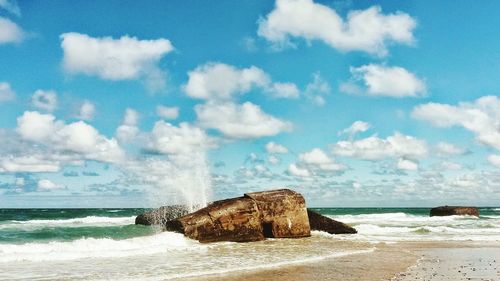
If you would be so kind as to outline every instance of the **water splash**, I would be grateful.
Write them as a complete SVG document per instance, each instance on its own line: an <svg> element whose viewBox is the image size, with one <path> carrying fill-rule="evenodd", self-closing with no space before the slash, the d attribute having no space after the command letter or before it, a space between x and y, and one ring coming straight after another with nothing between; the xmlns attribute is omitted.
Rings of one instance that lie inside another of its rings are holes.
<svg viewBox="0 0 500 281"><path fill-rule="evenodd" d="M181 155L149 157L129 163L127 170L132 172L135 176L139 177L141 182L151 187L148 191L148 199L150 204L156 207L175 204L185 205L190 212L206 206L211 196L212 187L210 171L205 152L195 152Z"/></svg>

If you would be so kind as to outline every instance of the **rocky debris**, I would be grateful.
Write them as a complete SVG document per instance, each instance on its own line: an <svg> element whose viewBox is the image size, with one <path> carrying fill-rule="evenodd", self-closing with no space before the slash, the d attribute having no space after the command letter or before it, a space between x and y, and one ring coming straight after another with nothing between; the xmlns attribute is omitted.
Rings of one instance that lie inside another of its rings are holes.
<svg viewBox="0 0 500 281"><path fill-rule="evenodd" d="M308 208L307 212L309 220L309 223L311 230L315 230L327 232L331 234L356 234L357 230L354 228L347 225L343 223L329 218L309 209Z"/></svg>
<svg viewBox="0 0 500 281"><path fill-rule="evenodd" d="M460 215L464 215L479 216L479 210L475 207L453 206L439 206L441 207L436 207L431 209L430 212L430 216L443 216Z"/></svg>
<svg viewBox="0 0 500 281"><path fill-rule="evenodd" d="M185 206L181 205L173 205L171 206L164 206L154 210L138 215L135 220L135 224L148 225L163 225L167 221L172 220L185 215L189 213L189 210Z"/></svg>
<svg viewBox="0 0 500 281"><path fill-rule="evenodd" d="M288 189L249 193L241 197L217 201L193 213L166 222L164 226L165 230L180 232L189 237L204 243L222 241L243 242L264 240L266 238L287 238L306 237L310 236L310 227L304 198L298 193Z"/></svg>

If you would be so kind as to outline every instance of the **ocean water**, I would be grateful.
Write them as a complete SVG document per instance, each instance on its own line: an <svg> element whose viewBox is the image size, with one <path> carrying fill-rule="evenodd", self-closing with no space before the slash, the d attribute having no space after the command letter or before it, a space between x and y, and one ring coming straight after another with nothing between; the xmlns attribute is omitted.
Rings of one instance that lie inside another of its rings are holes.
<svg viewBox="0 0 500 281"><path fill-rule="evenodd" d="M428 217L429 208L410 209L402 208L320 208L316 211L355 227L359 233L355 235L333 235L314 231L311 238L291 239L269 239L265 241L250 243L223 243L201 244L176 233L160 231L154 227L134 225L135 216L146 209L8 209L0 210L0 280L164 280L217 273L275 267L291 264L317 261L321 259L366 253L375 250L379 242L396 243L400 241L458 241L483 242L500 241L500 208L480 208L480 218L466 216Z"/></svg>

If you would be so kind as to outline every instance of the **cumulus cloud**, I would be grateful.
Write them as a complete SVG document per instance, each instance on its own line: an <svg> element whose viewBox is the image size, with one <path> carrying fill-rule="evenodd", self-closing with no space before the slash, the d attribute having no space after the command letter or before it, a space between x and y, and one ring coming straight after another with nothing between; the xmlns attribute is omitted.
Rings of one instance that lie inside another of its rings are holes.
<svg viewBox="0 0 500 281"><path fill-rule="evenodd" d="M315 148L308 152L302 153L299 156L300 163L308 167L313 170L318 169L322 171L342 171L346 169L346 166L336 163L322 150L318 148Z"/></svg>
<svg viewBox="0 0 500 281"><path fill-rule="evenodd" d="M293 176L310 180L316 179L323 176L327 174L335 173L339 174L345 171L347 168L345 165L337 163L331 158L322 150L318 148L315 148L310 151L299 154L299 158L297 163L293 163L288 166L286 173Z"/></svg>
<svg viewBox="0 0 500 281"><path fill-rule="evenodd" d="M399 157L407 159L412 159L424 157L428 154L428 148L426 142L411 136L407 136L397 132L385 139L380 138L376 135L366 138L358 140L339 141L332 146L332 151L335 155L351 157L372 161L379 160L389 157Z"/></svg>
<svg viewBox="0 0 500 281"><path fill-rule="evenodd" d="M429 103L417 106L412 112L413 118L429 122L431 124L438 127L445 127L460 126L473 133L478 142L496 149L500 149L500 99L495 96L484 96L472 102L462 102L457 105L453 105L438 103Z"/></svg>
<svg viewBox="0 0 500 281"><path fill-rule="evenodd" d="M179 115L179 107L169 107L161 105L158 105L156 108L156 114L160 117L169 120L177 119Z"/></svg>
<svg viewBox="0 0 500 281"><path fill-rule="evenodd" d="M161 120L156 122L152 131L149 135L146 147L149 151L165 154L177 155L182 154L187 155L199 152L204 152L208 148L213 146L214 144L213 140L200 128L194 126L184 122L179 125L178 127Z"/></svg>
<svg viewBox="0 0 500 281"><path fill-rule="evenodd" d="M462 155L468 152L467 151L467 150L461 147L459 147L453 144L445 142L440 142L436 145L436 149L439 155L442 156Z"/></svg>
<svg viewBox="0 0 500 281"><path fill-rule="evenodd" d="M382 96L398 98L407 97L423 97L426 93L426 87L425 82L414 74L403 68L395 66L391 67L373 64L356 67L351 67L350 71L352 75L351 81L341 84L340 89L343 92L350 94L376 96ZM357 84L362 82L362 86Z"/></svg>
<svg viewBox="0 0 500 281"><path fill-rule="evenodd" d="M258 35L266 39L277 46L293 45L290 38L302 38L308 41L318 40L340 51L361 51L376 55L383 56L387 54L387 44L396 43L410 45L414 43L413 31L416 26L416 21L410 15L400 12L389 14L383 14L380 7L376 6L363 10L350 11L345 20L333 9L321 4L315 3L311 0L277 0L275 7L264 19L259 20Z"/></svg>
<svg viewBox="0 0 500 281"><path fill-rule="evenodd" d="M63 67L68 73L75 74L84 74L94 76L107 80L126 80L143 79L153 91L163 87L166 82L163 73L158 65L160 61L163 57L174 49L170 41L162 38L154 40L141 40L135 37L123 36L119 39L115 39L111 37L102 37L98 38L83 34L71 32L73 33L65 33L60 36L61 40L61 46L64 53L63 62Z"/></svg>
<svg viewBox="0 0 500 281"><path fill-rule="evenodd" d="M95 110L95 105L91 102L87 100L85 100L81 105L78 113L76 117L80 119L88 121L93 119L94 118L96 109Z"/></svg>
<svg viewBox="0 0 500 281"><path fill-rule="evenodd" d="M22 139L43 145L62 153L72 153L74 158L75 157L87 160L92 160L106 162L118 162L123 160L124 153L115 139L108 139L100 134L96 129L82 121L66 124L63 122L55 119L53 115L36 112L26 111L23 115L17 118L17 126L16 131Z"/></svg>
<svg viewBox="0 0 500 281"><path fill-rule="evenodd" d="M357 133L361 133L366 131L370 129L370 124L366 122L358 120L359 121L356 121L349 127L339 132L339 135L343 135L344 134L348 135L349 139L352 139Z"/></svg>
<svg viewBox="0 0 500 281"><path fill-rule="evenodd" d="M0 172L9 173L20 173L27 172L31 173L48 172L57 172L60 170L60 166L61 162L53 159L48 159L42 155L39 154L35 155L18 155L0 156Z"/></svg>
<svg viewBox="0 0 500 281"><path fill-rule="evenodd" d="M32 96L31 100L32 106L38 109L43 110L49 112L53 112L57 107L57 94L55 91L51 90L36 90Z"/></svg>
<svg viewBox="0 0 500 281"><path fill-rule="evenodd" d="M331 93L331 88L328 82L323 79L319 73L313 73L313 81L306 85L304 93L305 97L313 104L319 106L324 106L326 103L325 96Z"/></svg>
<svg viewBox="0 0 500 281"><path fill-rule="evenodd" d="M37 184L37 191L48 191L60 189L64 189L64 186L62 185L57 184L47 179L41 179L43 180L39 180Z"/></svg>
<svg viewBox="0 0 500 281"><path fill-rule="evenodd" d="M311 174L309 170L305 168L300 168L302 167L296 166L298 165L293 163L291 164L290 164L287 170L287 172L288 174L293 176L306 178L311 176Z"/></svg>
<svg viewBox="0 0 500 281"><path fill-rule="evenodd" d="M19 16L21 15L21 11L16 1L14 0L0 0L0 9L3 9L14 15Z"/></svg>
<svg viewBox="0 0 500 281"><path fill-rule="evenodd" d="M487 159L490 164L496 167L500 167L500 155L499 155L491 154L493 155L489 155Z"/></svg>
<svg viewBox="0 0 500 281"><path fill-rule="evenodd" d="M16 95L15 91L11 88L10 84L6 82L0 82L0 103L5 102L11 101L15 99Z"/></svg>
<svg viewBox="0 0 500 281"><path fill-rule="evenodd" d="M281 161L281 159L275 155L269 155L269 157L267 159L268 162L273 165L278 165Z"/></svg>
<svg viewBox="0 0 500 281"><path fill-rule="evenodd" d="M444 170L449 170L453 171L460 170L464 167L460 164L455 162L447 161L442 161L438 166L439 169Z"/></svg>
<svg viewBox="0 0 500 281"><path fill-rule="evenodd" d="M397 164L397 169L402 170L410 171L414 171L418 170L418 164L416 161L408 160L410 159L399 158Z"/></svg>
<svg viewBox="0 0 500 281"><path fill-rule="evenodd" d="M24 32L17 24L6 18L0 17L0 45L2 44L13 43L20 43L24 38Z"/></svg>
<svg viewBox="0 0 500 281"><path fill-rule="evenodd" d="M195 106L195 110L198 118L198 121L202 127L207 128L217 129L226 136L230 138L243 139L257 138L267 136L273 136L283 132L292 131L292 124L274 117L262 111L259 106L249 102L246 102L240 105L229 102L224 103L209 103Z"/></svg>
<svg viewBox="0 0 500 281"><path fill-rule="evenodd" d="M237 95L241 95L247 93L256 88L259 88L274 97L281 98L297 98L299 95L299 91L294 83L288 83L272 82L270 76L260 68L253 66L246 68L239 69L233 66L221 63L211 62L200 66L188 73L189 78L187 83L183 87L186 94L191 97L197 99L227 101L231 100Z"/></svg>
<svg viewBox="0 0 500 281"><path fill-rule="evenodd" d="M289 150L284 146L280 144L274 143L276 142L270 141L272 142L268 142L265 146L265 148L268 153L275 154L285 154L289 152Z"/></svg>
<svg viewBox="0 0 500 281"><path fill-rule="evenodd" d="M116 132L116 136L119 141L124 142L128 142L132 140L138 136L139 132L139 128L137 127L139 118L139 114L136 110L129 108L127 108L125 112L123 120L121 125L117 128Z"/></svg>

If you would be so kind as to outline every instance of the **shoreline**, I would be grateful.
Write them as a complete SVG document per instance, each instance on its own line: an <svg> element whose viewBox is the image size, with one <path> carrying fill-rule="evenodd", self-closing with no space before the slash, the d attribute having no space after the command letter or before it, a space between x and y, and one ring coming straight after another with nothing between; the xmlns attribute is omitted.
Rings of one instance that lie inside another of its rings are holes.
<svg viewBox="0 0 500 281"><path fill-rule="evenodd" d="M346 256L327 258L317 261L304 262L299 264L282 265L272 268L245 270L237 270L230 272L195 277L169 280L212 281L246 280L253 281L275 280L279 281L322 280L340 280L347 281L364 280L368 281L379 280L404 281L415 280L474 280L491 281L495 280L496 276L500 276L500 242L471 242L417 242L379 243L372 245L377 248L371 252L352 254Z"/></svg>

